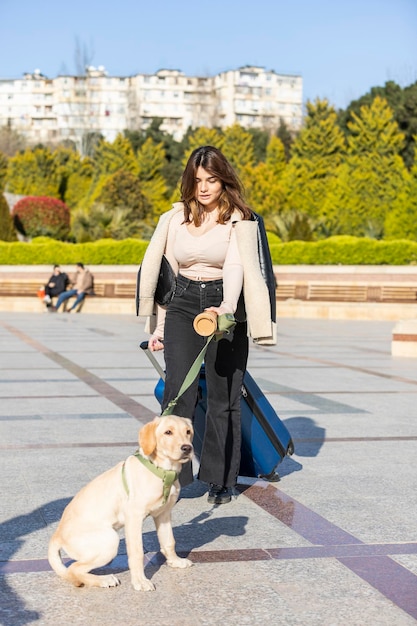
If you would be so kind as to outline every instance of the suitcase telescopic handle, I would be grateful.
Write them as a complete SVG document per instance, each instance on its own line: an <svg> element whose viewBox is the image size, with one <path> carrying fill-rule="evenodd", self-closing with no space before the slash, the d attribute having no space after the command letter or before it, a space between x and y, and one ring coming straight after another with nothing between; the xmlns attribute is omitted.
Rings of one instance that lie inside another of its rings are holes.
<svg viewBox="0 0 417 626"><path fill-rule="evenodd" d="M151 362L157 372L164 381L165 379L165 372L162 367L158 360L156 358L151 350L149 350L148 341L144 341L140 343L140 347L145 353Z"/></svg>

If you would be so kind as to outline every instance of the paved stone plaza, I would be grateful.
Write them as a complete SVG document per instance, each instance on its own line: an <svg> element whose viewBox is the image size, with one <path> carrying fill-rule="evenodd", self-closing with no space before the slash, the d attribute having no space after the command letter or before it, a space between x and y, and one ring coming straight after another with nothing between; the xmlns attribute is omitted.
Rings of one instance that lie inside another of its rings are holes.
<svg viewBox="0 0 417 626"><path fill-rule="evenodd" d="M0 533L0 622L6 626L33 624L53 626L84 625L116 626L285 625L315 626L412 625L417 619L417 359L391 356L392 322L280 319L278 346L268 348L251 346L249 369L293 435L296 451L279 466L280 483L241 478L232 503L216 507L207 503L206 486L197 481L185 489L172 514L178 551L195 562L190 570L170 570L160 555L152 520L146 520L144 540L147 559L146 574L156 584L156 592L135 592L130 584L124 541L120 542L119 555L106 570L117 573L123 585L112 589L78 589L67 585L50 570L46 557L48 541L67 502L86 482L135 451L138 428L159 412L153 393L157 375L138 346L145 337L142 320L129 315L59 314L0 313L1 358L0 387L0 474L2 499Z"/></svg>

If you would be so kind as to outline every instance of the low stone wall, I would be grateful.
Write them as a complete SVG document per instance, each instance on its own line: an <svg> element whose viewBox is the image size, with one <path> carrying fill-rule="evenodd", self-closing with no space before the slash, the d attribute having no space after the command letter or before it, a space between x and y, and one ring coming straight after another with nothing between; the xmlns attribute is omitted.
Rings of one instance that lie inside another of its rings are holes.
<svg viewBox="0 0 417 626"><path fill-rule="evenodd" d="M391 351L394 356L413 357L417 357L417 319L411 319L409 320L402 320L396 324L393 330Z"/></svg>
<svg viewBox="0 0 417 626"><path fill-rule="evenodd" d="M278 317L387 320L396 321L407 319L417 319L417 267L359 266L274 266L277 282L277 305ZM138 266L89 266L95 280L95 296L87 297L83 306L83 312L135 314L135 291ZM52 273L51 266L0 266L0 311L27 311L38 313L45 312L45 306L36 294ZM70 276L75 270L75 266L61 266Z"/></svg>

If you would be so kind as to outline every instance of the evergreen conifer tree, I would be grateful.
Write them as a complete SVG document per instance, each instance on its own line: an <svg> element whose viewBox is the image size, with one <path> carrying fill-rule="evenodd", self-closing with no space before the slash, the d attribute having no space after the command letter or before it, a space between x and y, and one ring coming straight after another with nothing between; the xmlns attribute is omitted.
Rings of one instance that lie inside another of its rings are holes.
<svg viewBox="0 0 417 626"><path fill-rule="evenodd" d="M294 142L292 148L292 157L286 169L283 181L286 198L284 207L288 211L296 211L316 220L320 218L330 182L335 176L344 156L345 148L345 142L343 134L337 124L337 116L333 107L325 100L318 100L313 103L307 103L307 116L304 127Z"/></svg>
<svg viewBox="0 0 417 626"><path fill-rule="evenodd" d="M210 145L221 150L223 149L224 141L224 136L222 132L217 129L203 127L199 127L192 132L188 137L188 149L185 151L183 159L183 166L184 168L193 150L201 146Z"/></svg>
<svg viewBox="0 0 417 626"><path fill-rule="evenodd" d="M39 147L32 149L27 149L22 153L17 154L9 159L8 175L7 180L8 191L15 194L37 196L44 196L60 198L60 173L58 165L51 150L44 147Z"/></svg>
<svg viewBox="0 0 417 626"><path fill-rule="evenodd" d="M222 149L224 154L239 174L243 172L244 168L251 167L254 165L254 152L253 135L237 124L235 124L225 129L224 134L224 140Z"/></svg>
<svg viewBox="0 0 417 626"><path fill-rule="evenodd" d="M257 212L261 214L267 219L279 213L282 209L283 199L282 176L286 167L285 150L281 140L274 136L272 136L267 146L266 153L266 160L253 167L246 166L242 173L247 199L251 207Z"/></svg>
<svg viewBox="0 0 417 626"><path fill-rule="evenodd" d="M167 210L167 187L164 179L161 173L165 164L165 151L162 143L156 143L149 137L139 150L137 154L138 174L142 193L145 198L150 209L153 218L157 219L161 213Z"/></svg>
<svg viewBox="0 0 417 626"><path fill-rule="evenodd" d="M389 239L409 239L417 241L417 162L415 162L408 179L405 185L399 190L397 195L393 202L391 210L387 213L384 228L384 238Z"/></svg>
<svg viewBox="0 0 417 626"><path fill-rule="evenodd" d="M361 107L360 115L352 114L353 119L349 126L348 149L346 158L333 185L327 196L323 212L326 223L337 225L340 234L348 234L358 236L370 236L374 238L382 238L384 234L384 224L394 202L409 178L409 174L399 153L403 144L403 135L399 132L398 125L393 118L393 113L384 99L376 97L370 105Z"/></svg>
<svg viewBox="0 0 417 626"><path fill-rule="evenodd" d="M4 189L6 184L8 165L8 160L7 155L0 151L0 194Z"/></svg>
<svg viewBox="0 0 417 626"><path fill-rule="evenodd" d="M3 194L0 192L0 240L9 242L16 241L17 237L12 218L10 212L8 204Z"/></svg>

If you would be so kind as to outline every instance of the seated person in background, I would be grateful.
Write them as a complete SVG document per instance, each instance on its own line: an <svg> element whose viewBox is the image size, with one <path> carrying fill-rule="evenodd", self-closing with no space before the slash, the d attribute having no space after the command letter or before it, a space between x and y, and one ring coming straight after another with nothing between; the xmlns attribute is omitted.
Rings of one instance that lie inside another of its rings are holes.
<svg viewBox="0 0 417 626"><path fill-rule="evenodd" d="M71 281L73 288L61 293L57 300L56 307L50 306L50 311L57 312L62 303L72 297L76 297L75 301L72 306L65 311L68 313L76 309L76 308L84 299L86 295L93 293L93 277L90 271L84 268L83 263L77 263L77 268L76 273L72 281Z"/></svg>
<svg viewBox="0 0 417 626"><path fill-rule="evenodd" d="M44 289L45 293L43 300L47 307L50 307L52 303L52 298L55 296L59 296L62 292L66 291L69 281L68 275L64 272L62 272L59 265L54 265L53 269L53 273L49 279Z"/></svg>

